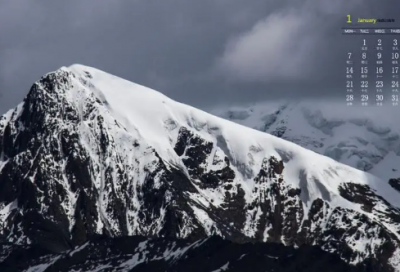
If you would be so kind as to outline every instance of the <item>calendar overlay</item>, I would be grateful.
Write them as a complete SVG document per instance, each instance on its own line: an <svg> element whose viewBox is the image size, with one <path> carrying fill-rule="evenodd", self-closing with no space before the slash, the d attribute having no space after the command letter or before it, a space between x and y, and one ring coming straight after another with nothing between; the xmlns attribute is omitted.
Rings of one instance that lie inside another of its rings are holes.
<svg viewBox="0 0 400 272"><path fill-rule="evenodd" d="M348 27L342 29L342 34L358 36L356 40L358 44L358 49L347 52L346 61L346 104L349 106L355 105L368 106L382 106L386 105L399 106L400 86L399 87L400 75L399 70L400 54L400 28L360 28Z"/></svg>

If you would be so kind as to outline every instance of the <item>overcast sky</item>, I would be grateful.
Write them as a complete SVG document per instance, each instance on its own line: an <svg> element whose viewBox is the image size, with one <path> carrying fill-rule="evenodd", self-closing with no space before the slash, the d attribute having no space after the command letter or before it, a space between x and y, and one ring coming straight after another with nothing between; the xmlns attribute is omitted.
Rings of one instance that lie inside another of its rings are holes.
<svg viewBox="0 0 400 272"><path fill-rule="evenodd" d="M240 103L263 100L313 97L331 99L344 96L344 63L347 51L359 43L354 37L342 36L340 32L349 13L354 17L397 18L396 26L400 25L400 1L390 0L383 1L363 0L284 0L280 1L264 0L108 0L62 1L46 0L36 1L28 0L0 1L0 112L4 112L21 101L34 81L47 72L76 63L92 66L157 90L176 100L201 108L208 108L219 104Z"/></svg>

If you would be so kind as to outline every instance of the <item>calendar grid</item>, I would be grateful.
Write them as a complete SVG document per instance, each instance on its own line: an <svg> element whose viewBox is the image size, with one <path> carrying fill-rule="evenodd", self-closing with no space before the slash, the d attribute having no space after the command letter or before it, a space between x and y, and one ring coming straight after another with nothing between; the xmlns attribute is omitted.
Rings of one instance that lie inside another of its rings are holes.
<svg viewBox="0 0 400 272"><path fill-rule="evenodd" d="M347 35L354 35L358 36L351 39L356 39L358 45L357 49L348 51L345 62L346 66L345 72L346 74L346 104L349 106L357 105L366 106L384 106L388 105L399 106L399 84L400 78L399 74L400 50L400 38L386 35L400 35L400 28L373 28L347 27L342 29L342 34ZM363 38L358 35L365 35Z"/></svg>

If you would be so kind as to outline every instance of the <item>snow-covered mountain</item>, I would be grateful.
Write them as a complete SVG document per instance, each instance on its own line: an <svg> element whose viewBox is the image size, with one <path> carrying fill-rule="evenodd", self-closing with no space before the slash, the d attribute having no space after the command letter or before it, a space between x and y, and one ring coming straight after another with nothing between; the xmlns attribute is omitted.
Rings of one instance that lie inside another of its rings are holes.
<svg viewBox="0 0 400 272"><path fill-rule="evenodd" d="M309 149L361 170L369 172L383 179L387 180L400 177L400 123L396 117L400 115L400 109L389 105L382 107L371 106L367 107L356 106L350 107L341 102L316 101L286 102L260 102L245 106L221 107L211 111L213 114L249 127L272 134L295 143Z"/></svg>
<svg viewBox="0 0 400 272"><path fill-rule="evenodd" d="M276 242L291 246L316 245L328 252L335 253L350 264L370 263L376 271L400 271L400 203L399 180L393 180L391 184L372 175L340 163L282 139L220 118L183 104L178 103L157 92L89 67L75 65L47 74L35 83L22 103L0 118L0 238L4 241L18 245L34 244L56 253L70 250L99 234L114 237L137 235L152 237L186 238L193 241L217 234L235 242Z"/></svg>

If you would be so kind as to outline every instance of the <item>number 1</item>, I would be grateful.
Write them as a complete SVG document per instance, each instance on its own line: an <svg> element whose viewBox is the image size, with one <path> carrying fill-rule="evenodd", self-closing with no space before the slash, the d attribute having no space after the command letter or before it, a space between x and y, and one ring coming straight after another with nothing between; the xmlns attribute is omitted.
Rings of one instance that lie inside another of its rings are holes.
<svg viewBox="0 0 400 272"><path fill-rule="evenodd" d="M347 15L347 23L352 23L351 18L351 16L349 15Z"/></svg>

